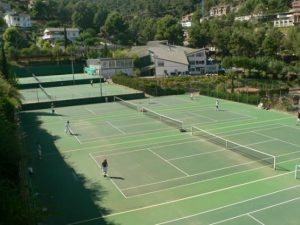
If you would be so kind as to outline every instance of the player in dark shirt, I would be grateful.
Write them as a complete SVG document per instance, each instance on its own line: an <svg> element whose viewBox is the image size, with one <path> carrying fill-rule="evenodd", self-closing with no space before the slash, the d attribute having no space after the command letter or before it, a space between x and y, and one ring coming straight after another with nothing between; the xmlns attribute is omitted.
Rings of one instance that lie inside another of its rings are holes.
<svg viewBox="0 0 300 225"><path fill-rule="evenodd" d="M102 167L103 176L106 177L107 177L108 171L108 163L106 159L105 158L101 165Z"/></svg>

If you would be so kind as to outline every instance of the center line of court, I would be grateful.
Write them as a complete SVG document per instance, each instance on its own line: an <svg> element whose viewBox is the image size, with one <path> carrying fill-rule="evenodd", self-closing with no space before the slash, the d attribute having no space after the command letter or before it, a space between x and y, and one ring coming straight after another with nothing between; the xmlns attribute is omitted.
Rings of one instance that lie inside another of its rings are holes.
<svg viewBox="0 0 300 225"><path fill-rule="evenodd" d="M125 132L119 128L108 121L104 121L107 123L111 126L119 131L123 134L126 134L126 132Z"/></svg>
<svg viewBox="0 0 300 225"><path fill-rule="evenodd" d="M161 159L165 162L167 163L181 172L187 176L189 176L189 174L188 174L184 171L173 164L162 157L158 154L153 151L149 148L146 149L148 150L155 155Z"/></svg>
<svg viewBox="0 0 300 225"><path fill-rule="evenodd" d="M86 107L84 108L89 112L94 115L97 115L94 111Z"/></svg>
<svg viewBox="0 0 300 225"><path fill-rule="evenodd" d="M280 205L288 204L288 203L296 201L300 199L300 197L296 197L298 198L294 198L286 201L280 202L276 204L272 205L262 208L246 213L238 215L239 216L232 217L224 220L209 224L210 225L214 225L222 223L242 217L247 215L249 216L252 218L256 218L250 216L250 213L255 213L263 211L268 209L273 208L277 206L282 206ZM262 224L264 225L263 222Z"/></svg>
<svg viewBox="0 0 300 225"><path fill-rule="evenodd" d="M262 225L266 225L263 223L259 220L253 216L249 213L247 215L255 221Z"/></svg>

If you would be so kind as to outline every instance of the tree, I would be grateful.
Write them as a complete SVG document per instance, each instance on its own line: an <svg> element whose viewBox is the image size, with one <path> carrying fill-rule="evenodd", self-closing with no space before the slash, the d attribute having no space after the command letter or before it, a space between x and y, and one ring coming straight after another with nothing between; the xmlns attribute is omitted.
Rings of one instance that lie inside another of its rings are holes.
<svg viewBox="0 0 300 225"><path fill-rule="evenodd" d="M120 13L114 11L110 13L107 18L104 25L101 30L108 38L116 42L121 44L125 44L129 42L129 37L127 36L128 32L128 25L123 18Z"/></svg>
<svg viewBox="0 0 300 225"><path fill-rule="evenodd" d="M95 14L93 19L93 23L96 30L100 31L100 29L105 23L105 21L108 15L108 11L102 8L99 8Z"/></svg>
<svg viewBox="0 0 300 225"><path fill-rule="evenodd" d="M266 36L262 44L262 49L263 53L267 56L274 56L278 54L281 46L282 38L283 40L283 35L279 30L272 28L271 29L267 31Z"/></svg>
<svg viewBox="0 0 300 225"><path fill-rule="evenodd" d="M0 60L1 66L1 73L7 81L9 78L9 76L8 65L5 52L3 44L1 46L1 62Z"/></svg>
<svg viewBox="0 0 300 225"><path fill-rule="evenodd" d="M192 26L189 32L189 42L192 47L197 47L199 48L207 46L209 42L210 38L209 39L209 34L205 28L199 24L195 24L197 25Z"/></svg>
<svg viewBox="0 0 300 225"><path fill-rule="evenodd" d="M82 29L91 28L93 27L94 12L92 7L91 7L85 2L83 2L79 1L79 2L75 4L74 11L72 15L72 21L74 26Z"/></svg>
<svg viewBox="0 0 300 225"><path fill-rule="evenodd" d="M175 44L181 45L183 41L183 33L181 25L174 17L170 15L166 15L166 16L160 19L157 24L157 34L156 32L155 39L158 40L168 40L170 43Z"/></svg>
<svg viewBox="0 0 300 225"><path fill-rule="evenodd" d="M24 48L29 46L28 42L25 37L25 34L19 29L15 27L11 27L6 29L3 35L4 47L6 49L10 47L15 47L13 48L19 49Z"/></svg>
<svg viewBox="0 0 300 225"><path fill-rule="evenodd" d="M33 18L37 19L44 20L49 18L49 11L48 6L46 1L40 0L35 0L34 2L33 0L33 5L31 10L31 14Z"/></svg>
<svg viewBox="0 0 300 225"><path fill-rule="evenodd" d="M251 34L246 32L248 31L246 30L240 29L236 29L232 34L230 38L229 44L230 52L232 55L239 56L254 56L256 51L255 48L255 46L251 39Z"/></svg>

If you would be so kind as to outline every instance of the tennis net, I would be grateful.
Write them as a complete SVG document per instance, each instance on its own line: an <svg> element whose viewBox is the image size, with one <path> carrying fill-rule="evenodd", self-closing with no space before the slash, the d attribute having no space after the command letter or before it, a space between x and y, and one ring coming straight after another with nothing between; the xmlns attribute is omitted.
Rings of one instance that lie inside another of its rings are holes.
<svg viewBox="0 0 300 225"><path fill-rule="evenodd" d="M41 84L41 82L34 73L33 75L32 73L33 78L40 84Z"/></svg>
<svg viewBox="0 0 300 225"><path fill-rule="evenodd" d="M300 179L300 165L295 165L295 177L296 179Z"/></svg>
<svg viewBox="0 0 300 225"><path fill-rule="evenodd" d="M43 86L39 83L38 86L50 100L52 100L52 96L46 92L46 91Z"/></svg>
<svg viewBox="0 0 300 225"><path fill-rule="evenodd" d="M138 105L135 104L128 101L122 99L116 96L114 96L114 102L116 102L127 107L135 110L138 111Z"/></svg>
<svg viewBox="0 0 300 225"><path fill-rule="evenodd" d="M159 120L169 125L179 129L182 130L183 130L184 126L183 121L178 120L158 113L151 110L147 108L143 107L142 110L142 112L146 115Z"/></svg>
<svg viewBox="0 0 300 225"><path fill-rule="evenodd" d="M201 129L193 126L192 129L192 135L201 137L202 138L212 143L230 150L241 154L248 157L249 158L254 159L272 166L275 170L276 168L276 158L275 156L255 149L245 146L239 144L225 139Z"/></svg>
<svg viewBox="0 0 300 225"><path fill-rule="evenodd" d="M42 85L42 83L35 74L32 73L32 77L37 81L38 86L49 99L52 100L52 96L48 94Z"/></svg>

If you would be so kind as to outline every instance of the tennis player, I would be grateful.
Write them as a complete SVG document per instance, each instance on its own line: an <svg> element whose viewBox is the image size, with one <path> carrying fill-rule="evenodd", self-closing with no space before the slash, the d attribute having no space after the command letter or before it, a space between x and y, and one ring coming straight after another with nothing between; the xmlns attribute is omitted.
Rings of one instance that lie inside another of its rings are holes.
<svg viewBox="0 0 300 225"><path fill-rule="evenodd" d="M193 93L190 93L190 99L193 100Z"/></svg>
<svg viewBox="0 0 300 225"><path fill-rule="evenodd" d="M216 110L219 110L219 100L217 98L216 103Z"/></svg>
<svg viewBox="0 0 300 225"><path fill-rule="evenodd" d="M54 104L52 101L51 106L51 111L53 115L55 113Z"/></svg>
<svg viewBox="0 0 300 225"><path fill-rule="evenodd" d="M298 111L297 117L297 121L296 125L299 125L300 123L300 111Z"/></svg>
<svg viewBox="0 0 300 225"><path fill-rule="evenodd" d="M104 178L105 177L107 177L108 171L108 163L106 159L105 158L101 165L102 170Z"/></svg>
<svg viewBox="0 0 300 225"><path fill-rule="evenodd" d="M70 127L70 123L68 120L65 124L65 133L67 133L71 134Z"/></svg>

